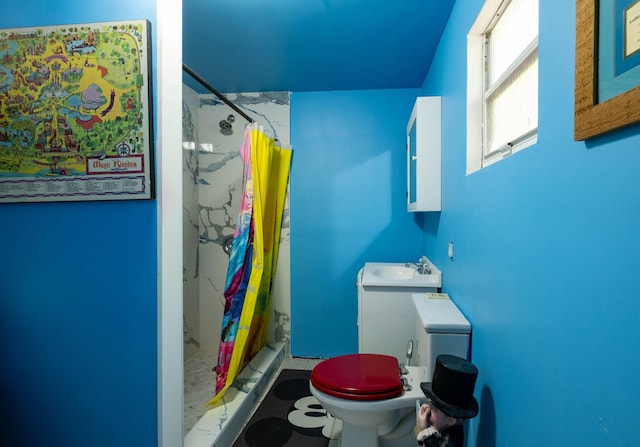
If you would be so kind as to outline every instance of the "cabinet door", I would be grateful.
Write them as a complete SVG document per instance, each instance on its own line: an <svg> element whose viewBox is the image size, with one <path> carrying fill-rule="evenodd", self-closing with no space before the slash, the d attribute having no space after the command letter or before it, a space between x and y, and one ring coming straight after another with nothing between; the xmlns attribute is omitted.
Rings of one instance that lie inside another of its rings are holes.
<svg viewBox="0 0 640 447"><path fill-rule="evenodd" d="M407 126L407 208L409 212L441 211L441 97L418 97L415 104Z"/></svg>
<svg viewBox="0 0 640 447"><path fill-rule="evenodd" d="M407 141L407 162L408 180L407 190L408 207L415 206L416 200L416 184L417 164L416 127L416 120L414 119L409 131Z"/></svg>

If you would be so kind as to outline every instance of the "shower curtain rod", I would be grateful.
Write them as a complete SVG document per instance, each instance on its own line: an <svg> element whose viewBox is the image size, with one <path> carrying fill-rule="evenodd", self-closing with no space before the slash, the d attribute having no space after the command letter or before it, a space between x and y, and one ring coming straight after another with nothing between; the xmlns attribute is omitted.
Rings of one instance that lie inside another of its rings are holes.
<svg viewBox="0 0 640 447"><path fill-rule="evenodd" d="M189 67L183 63L183 70L188 73L191 77L197 81L208 90L211 92L244 118L250 123L252 123L255 121L251 118L228 99L209 84Z"/></svg>

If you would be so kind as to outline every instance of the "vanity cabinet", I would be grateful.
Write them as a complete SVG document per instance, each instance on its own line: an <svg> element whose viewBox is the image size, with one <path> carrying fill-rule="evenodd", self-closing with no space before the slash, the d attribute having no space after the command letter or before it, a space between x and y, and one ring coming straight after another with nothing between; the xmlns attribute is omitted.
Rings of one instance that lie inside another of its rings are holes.
<svg viewBox="0 0 640 447"><path fill-rule="evenodd" d="M418 97L413 108L407 127L407 211L412 212L441 211L441 97Z"/></svg>

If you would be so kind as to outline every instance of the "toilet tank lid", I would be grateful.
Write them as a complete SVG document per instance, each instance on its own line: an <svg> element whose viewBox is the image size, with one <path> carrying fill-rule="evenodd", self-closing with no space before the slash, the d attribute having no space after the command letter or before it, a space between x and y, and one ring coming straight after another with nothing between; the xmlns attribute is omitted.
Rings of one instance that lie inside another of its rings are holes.
<svg viewBox="0 0 640 447"><path fill-rule="evenodd" d="M428 333L454 333L467 334L471 332L471 326L469 322L457 307L453 301L443 294L419 293L413 293L412 298L420 322Z"/></svg>

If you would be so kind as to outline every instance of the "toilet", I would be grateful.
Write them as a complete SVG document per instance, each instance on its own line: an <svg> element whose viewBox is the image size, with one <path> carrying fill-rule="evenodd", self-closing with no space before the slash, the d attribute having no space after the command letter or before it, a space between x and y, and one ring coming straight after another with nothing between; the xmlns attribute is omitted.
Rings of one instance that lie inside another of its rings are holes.
<svg viewBox="0 0 640 447"><path fill-rule="evenodd" d="M431 382L436 357L441 354L450 354L469 359L470 324L446 294L434 293L416 293L411 296L415 309L417 366L402 366L397 357L378 353L363 353L344 355L322 361L311 371L310 390L326 411L342 423L340 447L368 446L373 447L399 447L416 445L414 432L416 407L425 402L426 398L420 387L420 382ZM393 328L393 322L389 322L388 328Z"/></svg>

